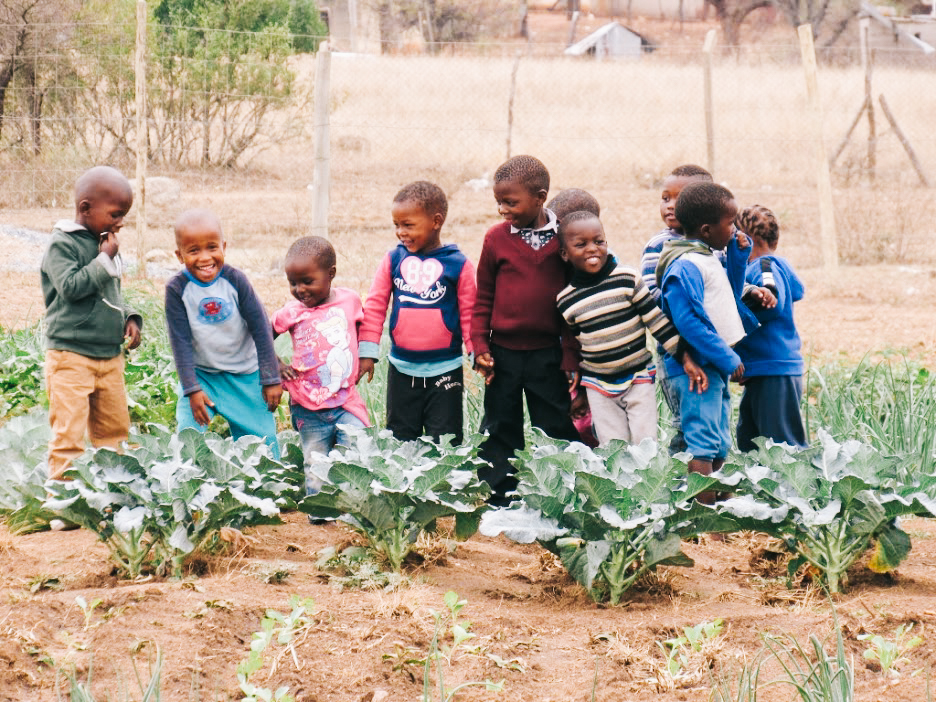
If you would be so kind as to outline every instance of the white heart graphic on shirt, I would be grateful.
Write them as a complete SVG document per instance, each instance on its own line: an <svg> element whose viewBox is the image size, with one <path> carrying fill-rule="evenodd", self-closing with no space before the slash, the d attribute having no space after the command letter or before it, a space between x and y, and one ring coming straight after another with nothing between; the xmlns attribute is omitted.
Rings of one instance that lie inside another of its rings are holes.
<svg viewBox="0 0 936 702"><path fill-rule="evenodd" d="M443 272L443 265L436 259L423 259L413 256L409 256L402 261L400 268L403 279L413 292L420 294L431 288L440 278Z"/></svg>

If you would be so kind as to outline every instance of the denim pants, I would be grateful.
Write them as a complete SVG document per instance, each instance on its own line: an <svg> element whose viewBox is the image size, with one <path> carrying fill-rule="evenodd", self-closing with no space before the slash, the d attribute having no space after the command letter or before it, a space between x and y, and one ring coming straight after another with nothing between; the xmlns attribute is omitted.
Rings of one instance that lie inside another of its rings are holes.
<svg viewBox="0 0 936 702"><path fill-rule="evenodd" d="M315 467L320 461L316 460L316 454L327 455L337 444L348 445L348 434L343 427L365 428L365 423L353 414L342 407L317 410L310 410L298 404L290 404L290 410L293 427L299 434L303 452L306 489L306 495L312 495L319 492L323 481L315 472Z"/></svg>

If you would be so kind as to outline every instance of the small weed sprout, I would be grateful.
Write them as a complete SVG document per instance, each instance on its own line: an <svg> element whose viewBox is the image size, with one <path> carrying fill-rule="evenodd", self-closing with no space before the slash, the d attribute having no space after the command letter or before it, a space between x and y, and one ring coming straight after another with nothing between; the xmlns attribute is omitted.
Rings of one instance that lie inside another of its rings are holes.
<svg viewBox="0 0 936 702"><path fill-rule="evenodd" d="M679 685L697 682L702 675L703 671L709 668L708 662L712 655L720 646L719 636L723 630L725 624L721 618L710 622L703 622L695 626L684 627L682 635L657 644L664 656L664 668L657 673L658 683L663 689L672 689Z"/></svg>
<svg viewBox="0 0 936 702"><path fill-rule="evenodd" d="M263 668L265 662L263 654L274 641L283 648L272 660L268 677L274 674L279 663L286 654L290 655L296 668L301 668L294 647L305 638L311 629L313 622L308 616L314 606L313 600L292 595L289 600L291 611L286 615L270 608L261 623L261 630L253 634L249 654L237 667L237 676L240 689L245 695L241 702L294 702L294 698L288 694L288 687L282 686L274 691L258 686L250 678Z"/></svg>
<svg viewBox="0 0 936 702"><path fill-rule="evenodd" d="M884 676L890 675L896 677L900 675L900 666L909 662L906 653L922 644L923 640L922 636L909 636L913 627L913 623L898 625L893 640L889 640L879 635L873 634L864 634L857 637L860 641L868 641L869 647L862 653L865 659L871 661L877 661Z"/></svg>
<svg viewBox="0 0 936 702"><path fill-rule="evenodd" d="M95 609L102 604L102 598L95 598L89 603L81 596L76 596L75 601L76 605L80 608L84 616L84 630L86 631L92 626L91 621Z"/></svg>
<svg viewBox="0 0 936 702"><path fill-rule="evenodd" d="M429 610L435 622L433 636L427 653L423 656L412 648L404 648L397 642L397 652L390 654L384 654L382 659L394 661L393 670L401 670L414 677L407 668L408 665L421 665L423 669L423 690L419 702L452 702L458 692L466 688L475 686L482 687L489 691L499 691L503 690L504 680L494 683L488 680L463 682L451 688L446 687L444 679L444 667L451 668L456 659L456 652L463 649L467 653L479 654L479 650L469 651L463 644L477 636L470 630L471 622L459 619L460 612L467 605L467 601L459 598L455 591L449 591L443 596L447 611ZM499 667L522 671L522 667L517 660L505 661L488 654L488 658ZM437 687L432 684L431 675L433 664L435 665ZM451 643L447 642L451 635Z"/></svg>

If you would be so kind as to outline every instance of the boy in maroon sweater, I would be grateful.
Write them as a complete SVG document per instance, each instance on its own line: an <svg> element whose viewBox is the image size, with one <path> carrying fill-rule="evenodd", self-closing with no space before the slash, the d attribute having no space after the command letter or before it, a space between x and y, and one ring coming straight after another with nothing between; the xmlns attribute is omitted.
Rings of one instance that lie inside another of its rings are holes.
<svg viewBox="0 0 936 702"><path fill-rule="evenodd" d="M573 373L579 367L574 342L559 344L564 328L554 300L567 283L567 268L560 255L556 215L544 207L549 187L549 174L543 163L530 156L515 156L500 166L494 174L494 195L504 221L487 231L477 269L477 295L471 323L471 339L475 354L475 368L485 379L484 416L480 431L489 433L480 454L491 465L479 474L492 488L491 504L508 504L507 494L517 486L509 461L516 450L524 448L523 417L523 396L525 392L531 423L553 438L574 441L579 437L570 417L570 397L564 369Z"/></svg>

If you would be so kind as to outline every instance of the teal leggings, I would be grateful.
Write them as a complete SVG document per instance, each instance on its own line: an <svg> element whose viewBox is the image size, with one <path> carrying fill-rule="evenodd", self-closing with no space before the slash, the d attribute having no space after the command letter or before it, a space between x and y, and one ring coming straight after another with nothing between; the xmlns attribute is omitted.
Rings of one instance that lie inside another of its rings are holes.
<svg viewBox="0 0 936 702"><path fill-rule="evenodd" d="M280 451L276 436L275 421L273 415L267 408L263 398L261 386L259 382L259 371L247 374L236 374L225 372L214 373L196 369L196 377L204 392L214 404L214 408L207 408L212 415L219 414L228 421L233 439L248 435L262 437L271 448L276 459L280 459ZM185 428L192 427L203 433L207 428L197 423L192 412L188 397L182 395L181 384L178 390L179 397L176 408L176 418L179 432Z"/></svg>

